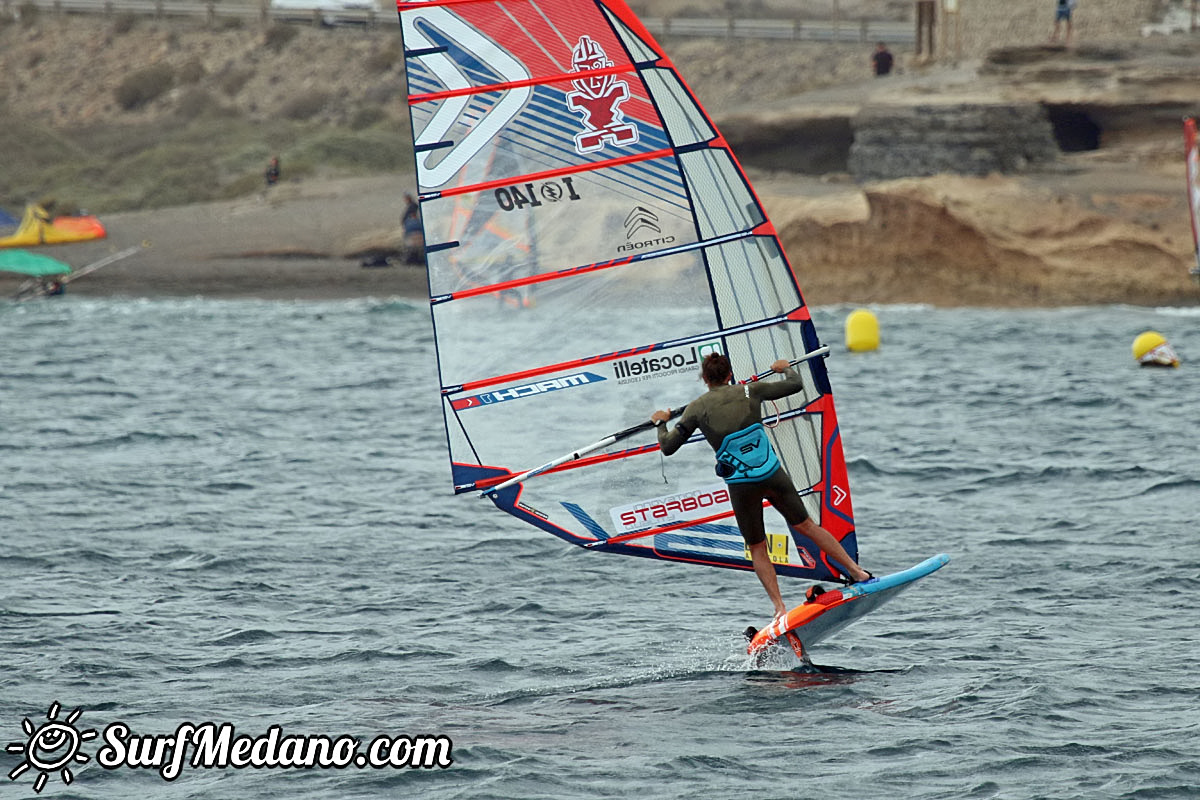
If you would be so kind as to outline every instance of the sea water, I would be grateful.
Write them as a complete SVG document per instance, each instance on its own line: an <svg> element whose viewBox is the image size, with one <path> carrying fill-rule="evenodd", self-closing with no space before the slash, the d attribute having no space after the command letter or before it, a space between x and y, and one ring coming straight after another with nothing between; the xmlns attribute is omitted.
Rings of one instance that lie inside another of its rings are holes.
<svg viewBox="0 0 1200 800"><path fill-rule="evenodd" d="M817 308L848 460L864 566L882 574L946 551L952 563L812 653L822 670L752 669L738 633L765 620L770 608L753 574L591 554L521 524L474 497L451 495L430 322L423 304L399 300L305 303L203 300L98 300L72 297L0 308L0 740L2 797L475 798L1197 798L1200 788L1200 312L1119 307L1018 311L880 307L881 349L852 355L841 346L845 308ZM402 766L302 765L301 744L343 742L363 753L380 736ZM227 734L225 761L164 766L187 725ZM1179 370L1137 368L1129 351L1135 335L1152 328L1167 336L1185 362ZM577 445L578 421L562 419L563 441L547 430L547 457ZM785 600L798 604L804 585L784 581Z"/></svg>

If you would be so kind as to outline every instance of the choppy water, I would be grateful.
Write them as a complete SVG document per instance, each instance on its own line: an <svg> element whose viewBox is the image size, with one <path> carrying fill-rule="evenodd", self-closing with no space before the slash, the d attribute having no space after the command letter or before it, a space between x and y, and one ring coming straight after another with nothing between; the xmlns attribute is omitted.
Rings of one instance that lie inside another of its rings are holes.
<svg viewBox="0 0 1200 800"><path fill-rule="evenodd" d="M585 553L450 492L427 315L421 304L375 301L309 304L189 300L144 302L67 298L0 309L0 744L27 745L22 719L42 725L53 702L82 711L77 730L124 722L137 735L169 734L183 723L226 722L254 737L279 724L288 735L449 735L455 763L447 769L187 769L171 783L151 769L101 769L98 738L82 744L70 787L52 769L40 797L539 798L613 797L1194 798L1200 795L1200 454L1200 312L1117 308L1014 312L880 307L884 347L874 354L835 353L830 363L855 495L863 564L877 572L899 569L941 550L954 557L947 568L817 650L814 660L842 671L810 673L749 670L736 633L769 610L753 575ZM1149 371L1132 364L1130 342L1146 328L1166 333L1186 362L1181 370ZM8 781L25 753L0 755L0 795L32 798L36 768ZM845 308L817 310L825 340L839 345ZM800 586L785 583L785 598L798 603Z"/></svg>

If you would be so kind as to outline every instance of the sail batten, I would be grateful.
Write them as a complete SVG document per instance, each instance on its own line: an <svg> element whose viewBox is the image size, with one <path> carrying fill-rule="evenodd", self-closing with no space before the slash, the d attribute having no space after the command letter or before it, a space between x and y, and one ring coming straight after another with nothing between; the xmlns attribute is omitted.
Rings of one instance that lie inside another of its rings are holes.
<svg viewBox="0 0 1200 800"><path fill-rule="evenodd" d="M660 351L708 341L722 337L787 323L791 315L784 315L768 319L755 321L732 328L705 332L688 337L645 345L628 350L588 356L570 361L542 365L525 370L442 387L442 394L446 396L541 377L552 374L638 356L644 356Z"/></svg>
<svg viewBox="0 0 1200 800"><path fill-rule="evenodd" d="M551 474L573 469L590 468L603 463L654 453L660 450L657 444L640 446L617 451L608 452L600 455L583 457L547 469L538 474ZM509 472L476 481L469 485L455 487L457 492L485 490L503 483L518 473ZM796 409L776 417L780 421L789 421L813 412L803 409ZM819 482L814 482L810 487L801 481L801 487L797 492L802 496L819 491ZM697 444L704 441L702 434L695 433L685 442L684 446Z"/></svg>
<svg viewBox="0 0 1200 800"><path fill-rule="evenodd" d="M463 299L556 280L592 271L619 268L635 263L734 241L755 235L754 230L747 230L726 235L703 241L694 242L667 249L644 254L638 254L615 260L566 268L498 283L480 286L430 298L432 303L441 303L457 299Z"/></svg>
<svg viewBox="0 0 1200 800"><path fill-rule="evenodd" d="M674 156L674 152L669 149L659 150L614 158L606 161L599 161L519 175L515 175L481 183L458 186L435 192L422 193L421 199L426 200L472 193L483 192L516 184L541 182L551 179L617 167Z"/></svg>
<svg viewBox="0 0 1200 800"><path fill-rule="evenodd" d="M535 528L606 553L737 569L751 568L723 483L714 476L711 451L698 434L672 459L640 457L659 452L652 425L638 423L669 402L684 404L701 392L699 365L710 352L728 355L740 380L773 380L768 367L780 357L796 363L803 389L765 412L773 419L769 437L811 514L855 556L857 549L844 457L819 335L776 233L731 149L661 48L622 0L399 2L415 156L441 391L454 492L484 491L496 507ZM772 556L781 574L826 579L834 574L817 547L768 516ZM597 444L559 460L574 437Z"/></svg>
<svg viewBox="0 0 1200 800"><path fill-rule="evenodd" d="M568 72L561 73L514 81L481 84L438 92L410 95L407 102L411 106L451 98L557 83L571 80L577 74ZM627 74L636 72L636 67L631 64L594 71L589 74L594 76ZM445 49L435 49L438 55L444 53Z"/></svg>

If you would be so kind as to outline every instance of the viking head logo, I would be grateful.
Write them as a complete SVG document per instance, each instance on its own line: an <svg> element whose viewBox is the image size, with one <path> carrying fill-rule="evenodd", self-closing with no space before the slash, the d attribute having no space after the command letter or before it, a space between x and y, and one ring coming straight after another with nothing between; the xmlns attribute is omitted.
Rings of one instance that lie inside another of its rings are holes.
<svg viewBox="0 0 1200 800"><path fill-rule="evenodd" d="M627 146L638 142L639 136L636 124L625 121L619 106L631 96L628 83L610 74L597 75L589 73L610 68L614 66L601 45L587 35L582 35L572 51L572 72L585 77L572 80L573 91L566 94L567 109L582 116L581 122L586 129L575 136L575 149L580 155L600 151L607 143L616 146Z"/></svg>
<svg viewBox="0 0 1200 800"><path fill-rule="evenodd" d="M572 72L580 73L608 68L614 65L601 46L587 35L582 35L572 53ZM614 82L613 75L600 75L572 81L573 86L579 91L592 98L598 98L605 95Z"/></svg>

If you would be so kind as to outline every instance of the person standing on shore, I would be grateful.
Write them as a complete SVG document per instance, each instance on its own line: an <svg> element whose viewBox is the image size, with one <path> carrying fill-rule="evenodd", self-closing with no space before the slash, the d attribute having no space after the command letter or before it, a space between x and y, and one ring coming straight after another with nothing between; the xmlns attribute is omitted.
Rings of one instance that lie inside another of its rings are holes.
<svg viewBox="0 0 1200 800"><path fill-rule="evenodd" d="M1057 43L1059 37L1061 25L1065 22L1065 35L1064 44L1069 47L1071 43L1072 33L1072 13L1077 3L1077 0L1055 0L1056 6L1054 27L1050 39L1050 43Z"/></svg>
<svg viewBox="0 0 1200 800"><path fill-rule="evenodd" d="M265 176L266 184L268 188L275 185L278 181L280 177L280 166L278 157L273 157L269 163L268 167L265 172Z"/></svg>
<svg viewBox="0 0 1200 800"><path fill-rule="evenodd" d="M894 58L884 42L878 42L875 51L871 57L874 75L877 77L887 76L891 71L894 63Z"/></svg>

